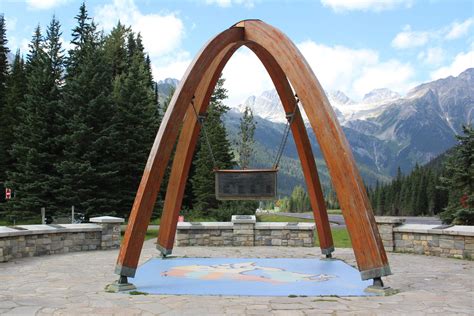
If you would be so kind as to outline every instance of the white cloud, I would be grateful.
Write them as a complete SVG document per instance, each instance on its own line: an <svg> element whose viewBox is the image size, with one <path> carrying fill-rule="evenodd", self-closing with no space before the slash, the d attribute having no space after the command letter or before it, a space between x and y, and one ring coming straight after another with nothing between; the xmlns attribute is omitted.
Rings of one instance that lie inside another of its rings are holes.
<svg viewBox="0 0 474 316"><path fill-rule="evenodd" d="M419 53L417 57L421 61L425 64L431 66L436 66L440 64L445 60L446 54L444 50L440 47L431 47L426 50Z"/></svg>
<svg viewBox="0 0 474 316"><path fill-rule="evenodd" d="M453 22L449 28L448 29L445 38L449 40L457 39L467 34L468 34L469 31L472 25L474 25L474 18L470 18L461 23L457 22Z"/></svg>
<svg viewBox="0 0 474 316"><path fill-rule="evenodd" d="M62 50L63 48L65 53L66 53L70 50L74 48L74 46L70 41L66 41L63 37L60 37L60 41L62 48Z"/></svg>
<svg viewBox="0 0 474 316"><path fill-rule="evenodd" d="M366 67L362 69L360 77L355 78L353 85L353 91L359 97L373 89L385 87L398 92L405 92L415 84L411 81L415 74L415 72L411 65L402 63L397 60L391 60L379 63Z"/></svg>
<svg viewBox="0 0 474 316"><path fill-rule="evenodd" d="M468 68L474 68L474 47L471 46L470 51L466 52L462 52L456 55L454 59L450 65L442 67L436 70L431 73L431 78L434 80L451 76L458 76L462 72Z"/></svg>
<svg viewBox="0 0 474 316"><path fill-rule="evenodd" d="M429 32L416 31L412 31L410 25L406 25L402 32L398 33L392 41L392 46L398 49L403 49L417 47L425 45L428 41L431 35Z"/></svg>
<svg viewBox="0 0 474 316"><path fill-rule="evenodd" d="M34 9L41 10L50 9L64 4L68 2L70 0L26 0L26 2L29 8Z"/></svg>
<svg viewBox="0 0 474 316"><path fill-rule="evenodd" d="M26 55L29 51L29 46L28 46L30 42L29 40L24 38L22 39L17 39L16 37L12 36L9 40L9 46L12 53L17 53L15 52L19 49L21 53L21 54Z"/></svg>
<svg viewBox="0 0 474 316"><path fill-rule="evenodd" d="M231 58L223 71L223 77L226 79L225 86L228 90L228 98L227 103L231 106L240 104L248 97L252 95L258 95L262 92L273 88L272 82L263 65L255 54L248 49L244 47L238 50Z"/></svg>
<svg viewBox="0 0 474 316"><path fill-rule="evenodd" d="M402 93L413 87L415 72L411 65L397 60L392 60L381 61L378 52L370 49L353 49L342 46L328 46L308 40L297 45L308 62L325 90L341 90L353 98L361 98L368 92L374 89L386 87ZM274 88L270 78L260 61L250 50L243 48L236 52L224 69L223 75L226 80L225 86L229 91L228 105L234 106L242 103L248 96L259 95L264 91Z"/></svg>
<svg viewBox="0 0 474 316"><path fill-rule="evenodd" d="M100 26L106 30L110 30L116 25L119 20L126 25L131 25L134 32L140 32L143 38L143 43L147 51L151 57L157 57L165 55L174 51L180 46L184 33L184 25L181 19L174 13L160 14L154 13L148 14L144 14L139 11L133 0L114 0L112 4L108 4L97 8L96 19Z"/></svg>
<svg viewBox="0 0 474 316"><path fill-rule="evenodd" d="M307 41L297 45L309 63L325 90L340 90L346 93L353 98L361 98L365 94L373 89L386 87L399 92L404 92L413 86L414 69L410 64L402 63L396 60L380 61L378 52L370 49L353 49L342 46L328 46L311 41Z"/></svg>
<svg viewBox="0 0 474 316"><path fill-rule="evenodd" d="M18 19L16 17L8 16L9 17L5 17L5 22L7 27L7 31L10 32L16 31L15 30L17 25Z"/></svg>
<svg viewBox="0 0 474 316"><path fill-rule="evenodd" d="M192 60L190 54L187 52L182 51L175 55L161 58L157 61L152 63L152 70L155 80L161 80L167 78L174 78L180 80L181 79Z"/></svg>
<svg viewBox="0 0 474 316"><path fill-rule="evenodd" d="M255 5L255 0L205 0L205 4L210 5L216 5L220 7L226 8L230 7L234 5L242 5L248 8L253 8Z"/></svg>
<svg viewBox="0 0 474 316"><path fill-rule="evenodd" d="M406 7L408 8L412 6L414 0L321 0L321 3L325 6L330 8L337 12L350 11L356 10L365 11L373 11L378 12L386 10L390 10L399 7Z"/></svg>
<svg viewBox="0 0 474 316"><path fill-rule="evenodd" d="M447 40L453 40L458 39L468 34L469 34L470 29L474 24L474 18L469 18L462 22L455 21L449 25L436 29L425 31L416 31L412 30L410 25L406 25L401 32L396 35L391 44L395 48L400 49L404 49L424 46L429 42L436 41L440 43Z"/></svg>

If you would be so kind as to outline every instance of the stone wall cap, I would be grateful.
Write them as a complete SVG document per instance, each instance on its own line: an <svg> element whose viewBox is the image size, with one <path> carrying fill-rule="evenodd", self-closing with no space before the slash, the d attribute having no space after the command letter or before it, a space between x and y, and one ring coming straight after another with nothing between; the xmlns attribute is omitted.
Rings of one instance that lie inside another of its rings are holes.
<svg viewBox="0 0 474 316"><path fill-rule="evenodd" d="M390 216L375 216L376 223L381 224L401 224L405 222L405 218Z"/></svg>
<svg viewBox="0 0 474 316"><path fill-rule="evenodd" d="M455 226L450 227L442 230L451 234L469 236L474 236L474 226L455 225Z"/></svg>
<svg viewBox="0 0 474 316"><path fill-rule="evenodd" d="M474 226L465 226L459 225L453 226L446 228L440 228L440 225L415 224L406 224L401 226L394 228L394 232L407 233L433 234L442 235L442 234L451 235L474 236Z"/></svg>
<svg viewBox="0 0 474 316"><path fill-rule="evenodd" d="M231 223L242 223L240 224L249 223L256 223L256 216L254 215L232 215L231 221L233 222Z"/></svg>
<svg viewBox="0 0 474 316"><path fill-rule="evenodd" d="M180 230L207 229L232 229L233 227L233 223L229 222L178 222L177 229Z"/></svg>
<svg viewBox="0 0 474 316"><path fill-rule="evenodd" d="M0 227L0 237L11 237L18 236L35 235L46 234L65 233L88 232L98 231L102 231L102 226L95 224L62 224L60 225L23 225L8 227Z"/></svg>
<svg viewBox="0 0 474 316"><path fill-rule="evenodd" d="M315 224L313 223L307 223L287 222L259 222L261 223L256 223L254 229L266 230L311 230L315 229Z"/></svg>
<svg viewBox="0 0 474 316"><path fill-rule="evenodd" d="M437 234L441 234L442 232L440 229L434 229L440 225L417 224L405 224L401 226L399 226L394 228L394 232L419 233L426 233Z"/></svg>
<svg viewBox="0 0 474 316"><path fill-rule="evenodd" d="M122 218L110 216L101 216L99 217L94 217L89 219L90 222L93 223L123 223L125 220Z"/></svg>

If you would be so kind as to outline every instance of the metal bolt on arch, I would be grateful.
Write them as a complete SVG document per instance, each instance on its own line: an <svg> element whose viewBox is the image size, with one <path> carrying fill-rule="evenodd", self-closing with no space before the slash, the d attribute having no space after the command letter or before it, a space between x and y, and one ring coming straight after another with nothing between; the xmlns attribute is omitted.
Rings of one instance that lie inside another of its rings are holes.
<svg viewBox="0 0 474 316"><path fill-rule="evenodd" d="M278 29L259 20L243 20L211 39L201 50L190 65L176 90L165 114L151 150L132 209L114 273L121 275L119 283L126 283L127 277L134 277L151 215L173 147L178 139L175 156L166 193L157 246L164 256L171 254L181 205L190 166L200 130L194 111L201 115L205 113L219 76L227 62L238 48L244 45L253 51L261 61L273 81L286 113L294 113L291 128L301 163L313 211L322 253L330 257L334 247L327 213L311 146L301 114L297 110L297 95L313 129L325 160L339 201L351 240L359 271L363 280L374 279L374 285L382 285L381 277L392 274L366 191L345 135L326 96L310 66L292 41ZM190 107L192 101L195 108Z"/></svg>

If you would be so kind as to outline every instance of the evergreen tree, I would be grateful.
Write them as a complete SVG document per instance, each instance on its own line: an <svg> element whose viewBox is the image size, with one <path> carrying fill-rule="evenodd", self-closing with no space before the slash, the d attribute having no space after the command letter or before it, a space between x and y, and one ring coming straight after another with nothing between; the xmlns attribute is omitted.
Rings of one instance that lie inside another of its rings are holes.
<svg viewBox="0 0 474 316"><path fill-rule="evenodd" d="M19 122L19 113L23 104L27 92L25 66L23 58L21 56L20 51L17 51L11 69L11 73L8 77L6 91L6 98L4 107L0 114L0 120L2 123L2 130L0 134L0 156L2 154L0 170L4 171L3 180L0 180L1 183L6 177L6 171L12 169L14 165L14 160L11 154L11 150L15 139L14 131ZM5 195L1 194L1 199ZM3 190L3 185L0 186Z"/></svg>
<svg viewBox="0 0 474 316"><path fill-rule="evenodd" d="M119 22L112 30L110 34L106 37L104 45L104 49L106 58L108 63L112 78L114 79L122 74L132 65L133 61L133 57L137 51L133 50L131 53L130 48L131 47L127 47L126 42L128 36L128 42L135 42L133 34L129 29Z"/></svg>
<svg viewBox="0 0 474 316"><path fill-rule="evenodd" d="M210 214L211 209L218 209L219 203L215 197L215 189L213 168L227 169L232 168L234 164L229 141L227 136L222 117L229 109L223 102L227 97L227 90L223 87L224 79L219 79L215 90L211 98L208 110L208 114L204 124L214 157L216 165L215 166L204 136L204 131L201 132L198 148L193 161L195 172L191 179L193 195L196 197L193 203L193 209L201 212L205 214Z"/></svg>
<svg viewBox="0 0 474 316"><path fill-rule="evenodd" d="M117 176L118 163L114 160L112 148L122 145L117 143L114 138L116 130L113 125L114 109L110 95L112 78L104 49L104 42L94 23L89 16L83 3L76 18L77 24L72 33L72 45L67 62L67 73L64 90L64 106L67 110L64 115L64 121L67 131L62 138L62 143L64 147L64 160L57 164L57 168L61 173L63 178L60 193L61 203L69 206L74 205L77 211L86 213L87 215L102 214L114 215L120 202L117 198L116 189L120 180Z"/></svg>
<svg viewBox="0 0 474 316"><path fill-rule="evenodd" d="M240 124L239 128L238 139L236 143L238 156L238 162L241 168L245 169L249 167L250 162L254 149L254 135L256 127L256 123L254 119L252 111L250 107L246 106L243 115L240 119Z"/></svg>
<svg viewBox="0 0 474 316"><path fill-rule="evenodd" d="M311 207L309 198L306 192L302 186L296 186L293 191L290 198L290 206L289 211L292 212L306 212L311 211Z"/></svg>
<svg viewBox="0 0 474 316"><path fill-rule="evenodd" d="M3 13L0 17L0 117L2 124L0 128L0 191L0 202L3 201L4 197L3 191L6 178L6 171L9 167L10 158L8 152L10 148L10 142L5 133L10 133L9 128L12 126L4 125L5 120L9 119L6 115L6 102L7 98L6 93L6 89L8 73L8 56L9 50L7 46L6 27Z"/></svg>
<svg viewBox="0 0 474 316"><path fill-rule="evenodd" d="M58 119L59 100L61 96L61 82L63 70L63 58L60 40L61 35L59 23L54 17L47 29L47 34L44 40L38 25L35 31L28 56L26 68L27 88L24 102L20 110L19 122L15 132L15 142L12 147L12 157L15 162L15 168L8 174L9 184L15 191L15 197L8 204L8 208L12 217L27 217L28 215L39 214L40 207L44 207L53 212L58 211L57 192L59 185L59 176L55 168L55 163L61 159L61 149L59 145L58 136L62 129Z"/></svg>
<svg viewBox="0 0 474 316"><path fill-rule="evenodd" d="M444 212L441 213L441 217L445 223L451 223L469 225L474 225L474 129L470 126L463 126L463 131L464 135L457 135L458 143L456 150L450 156L445 164L446 172L445 176L441 178L442 185L449 193L449 203Z"/></svg>
<svg viewBox="0 0 474 316"><path fill-rule="evenodd" d="M7 46L8 42L6 35L6 25L5 20L3 14L0 17L0 107L5 104L6 96L6 85L8 74L8 53L10 52Z"/></svg>
<svg viewBox="0 0 474 316"><path fill-rule="evenodd" d="M116 143L121 145L116 147L114 159L118 162L118 176L121 180L117 189L121 200L119 212L123 216L130 211L144 168L158 125L158 120L157 110L154 98L154 92L148 82L150 75L143 52L134 44L136 48L128 70L114 79L112 96L115 104L114 124ZM135 41L133 35L128 37L128 41ZM115 47L120 46L115 43Z"/></svg>

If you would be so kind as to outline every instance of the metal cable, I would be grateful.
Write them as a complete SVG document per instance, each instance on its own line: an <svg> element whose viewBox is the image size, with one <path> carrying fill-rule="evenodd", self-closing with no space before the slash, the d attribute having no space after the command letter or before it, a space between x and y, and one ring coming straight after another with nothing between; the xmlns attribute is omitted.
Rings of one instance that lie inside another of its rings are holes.
<svg viewBox="0 0 474 316"><path fill-rule="evenodd" d="M191 103L194 112L196 117L197 121L201 126L203 133L208 149L209 153L210 153L213 165L215 170L218 170L218 168L214 154L210 142L205 125L205 120L206 116L202 115L200 116L197 111L194 105L194 101L195 97L193 96Z"/></svg>
<svg viewBox="0 0 474 316"><path fill-rule="evenodd" d="M284 132L281 143L280 143L275 160L273 166L274 169L277 169L278 167L286 145L290 130L291 130L291 125L293 122L295 115L298 110L298 108L299 98L295 94L296 100L295 108L293 112L294 113L288 113L286 114L287 122L285 126Z"/></svg>

